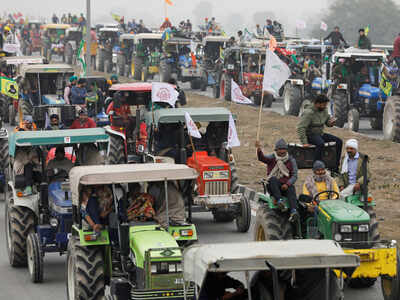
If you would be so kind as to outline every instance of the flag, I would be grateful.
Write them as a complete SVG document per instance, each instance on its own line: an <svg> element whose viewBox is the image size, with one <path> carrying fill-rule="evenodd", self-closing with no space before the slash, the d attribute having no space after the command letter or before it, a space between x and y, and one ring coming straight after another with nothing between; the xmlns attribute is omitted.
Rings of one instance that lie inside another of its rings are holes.
<svg viewBox="0 0 400 300"><path fill-rule="evenodd" d="M121 18L119 15L112 13L111 14L112 17L115 21L120 22Z"/></svg>
<svg viewBox="0 0 400 300"><path fill-rule="evenodd" d="M277 42L274 36L271 35L271 37L269 41L269 48L271 51L275 51L275 50L277 46Z"/></svg>
<svg viewBox="0 0 400 300"><path fill-rule="evenodd" d="M84 48L85 41L83 40L82 40L79 47L77 56L82 68L83 76L86 76L86 65L84 52L83 48Z"/></svg>
<svg viewBox="0 0 400 300"><path fill-rule="evenodd" d="M284 84L291 74L289 67L273 52L267 48L266 53L266 62L264 71L263 86L263 90L271 93L278 98L279 95L279 90L283 84Z"/></svg>
<svg viewBox="0 0 400 300"><path fill-rule="evenodd" d="M229 117L229 126L228 131L227 144L226 148L229 149L240 146L240 141L238 137L236 128L234 120L232 116L232 114L230 114Z"/></svg>
<svg viewBox="0 0 400 300"><path fill-rule="evenodd" d="M296 27L297 29L301 29L301 30L306 28L306 22L303 20L297 20L296 23Z"/></svg>
<svg viewBox="0 0 400 300"><path fill-rule="evenodd" d="M185 119L186 125L188 132L189 135L193 137L200 138L201 138L201 135L196 125L192 119L191 118L188 112L185 112Z"/></svg>
<svg viewBox="0 0 400 300"><path fill-rule="evenodd" d="M174 3L170 0L165 0L165 3L172 6L173 4Z"/></svg>
<svg viewBox="0 0 400 300"><path fill-rule="evenodd" d="M220 59L224 60L224 50L221 46L219 49Z"/></svg>
<svg viewBox="0 0 400 300"><path fill-rule="evenodd" d="M171 34L172 32L170 28L169 28L165 29L165 30L162 35L162 40L165 41L169 40L171 38Z"/></svg>
<svg viewBox="0 0 400 300"><path fill-rule="evenodd" d="M237 84L232 78L231 81L231 100L236 103L243 104L252 104L253 102L242 94L242 92L240 88Z"/></svg>
<svg viewBox="0 0 400 300"><path fill-rule="evenodd" d="M365 35L367 36L370 30L370 25L369 24L365 27L364 32L365 30Z"/></svg>
<svg viewBox="0 0 400 300"><path fill-rule="evenodd" d="M176 90L171 84L162 82L153 82L152 85L152 102L154 103L158 102L167 103L172 107L175 107L175 104L178 99L179 94Z"/></svg>
<svg viewBox="0 0 400 300"><path fill-rule="evenodd" d="M321 21L320 29L324 31L327 31L328 30L328 26L325 22Z"/></svg>
<svg viewBox="0 0 400 300"><path fill-rule="evenodd" d="M18 99L19 91L18 85L17 85L16 81L10 79L6 77L0 77L0 93L10 97L14 99Z"/></svg>

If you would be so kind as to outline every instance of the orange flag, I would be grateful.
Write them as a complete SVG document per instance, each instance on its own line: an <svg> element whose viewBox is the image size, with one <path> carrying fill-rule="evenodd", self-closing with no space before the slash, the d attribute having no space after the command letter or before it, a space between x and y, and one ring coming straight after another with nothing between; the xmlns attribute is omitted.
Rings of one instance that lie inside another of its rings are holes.
<svg viewBox="0 0 400 300"><path fill-rule="evenodd" d="M172 6L173 4L174 3L170 0L165 0L165 3Z"/></svg>
<svg viewBox="0 0 400 300"><path fill-rule="evenodd" d="M273 51L275 50L277 46L277 42L274 36L271 36L269 42L269 48L272 52Z"/></svg>

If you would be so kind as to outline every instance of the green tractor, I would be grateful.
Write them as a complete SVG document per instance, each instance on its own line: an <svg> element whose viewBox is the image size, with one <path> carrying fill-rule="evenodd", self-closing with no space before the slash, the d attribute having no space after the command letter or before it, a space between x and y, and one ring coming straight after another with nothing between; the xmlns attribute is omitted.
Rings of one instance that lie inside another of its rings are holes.
<svg viewBox="0 0 400 300"><path fill-rule="evenodd" d="M309 200L299 197L299 207L300 221L295 223L289 223L289 213L281 211L276 204L276 200L267 193L267 182L263 181L264 193L259 195L259 204L256 216L254 235L255 241L301 239L326 239L333 240L340 244L346 253L356 254L360 257L361 263L350 278L346 278L348 285L355 288L370 287L376 282L377 278L381 276L382 291L386 299L398 299L398 266L399 258L395 241L384 241L380 239L378 224L374 210L376 203L368 192L368 177L366 160L363 164L364 180L362 194L356 194L343 199L336 191L324 191L315 195L312 201L318 205L315 214L308 213L307 209ZM299 169L309 168L313 160L305 161L305 157L311 156L304 153L310 149L302 150L297 146L289 145L289 152L296 158ZM319 197L323 194L328 194L328 200L319 201ZM334 157L328 157L329 162L335 161ZM326 152L331 153L333 148ZM287 202L285 207L289 207Z"/></svg>
<svg viewBox="0 0 400 300"><path fill-rule="evenodd" d="M194 181L198 175L196 171L184 165L161 163L151 163L147 164L133 164L81 167L75 167L70 171L73 211L73 217L72 236L69 240L67 262L67 299L105 299L170 299L176 300L184 298L182 263L182 251L181 247L197 241L196 227L192 224L177 224L172 222L172 217L175 212L170 205L176 197L181 197L176 187L176 182ZM108 224L104 229L97 233L88 227L83 220L81 214L81 191L85 186L110 185L113 195L113 210L108 217ZM128 199L127 195L131 184L140 184L142 189L153 195L155 200L156 219L166 218L166 226L153 222L128 221L124 214ZM191 300L194 296L194 290L190 289L186 294ZM157 203L166 209L162 212L157 209ZM160 192L153 194L154 188Z"/></svg>

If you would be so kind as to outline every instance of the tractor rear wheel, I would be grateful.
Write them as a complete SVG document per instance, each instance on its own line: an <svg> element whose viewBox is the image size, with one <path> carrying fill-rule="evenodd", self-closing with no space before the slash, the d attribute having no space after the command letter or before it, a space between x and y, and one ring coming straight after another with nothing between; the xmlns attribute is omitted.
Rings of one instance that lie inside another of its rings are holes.
<svg viewBox="0 0 400 300"><path fill-rule="evenodd" d="M104 72L105 70L104 71L105 61L105 54L104 50L100 50L98 54L98 61L97 70L100 72Z"/></svg>
<svg viewBox="0 0 400 300"><path fill-rule="evenodd" d="M142 70L144 63L144 61L142 57L136 56L133 59L133 79L138 81L141 80L142 76Z"/></svg>
<svg viewBox="0 0 400 300"><path fill-rule="evenodd" d="M388 98L385 105L383 116L383 130L385 140L390 140L394 142L400 142L400 95L395 95Z"/></svg>
<svg viewBox="0 0 400 300"><path fill-rule="evenodd" d="M2 119L4 123L8 123L10 122L9 117L9 104L8 97L0 95L1 99L0 102L1 100L2 114Z"/></svg>
<svg viewBox="0 0 400 300"><path fill-rule="evenodd" d="M292 85L290 82L287 82L284 87L283 96L283 109L284 115L287 115L298 116L300 109L302 101L302 94L301 89L297 86Z"/></svg>
<svg viewBox="0 0 400 300"><path fill-rule="evenodd" d="M6 207L5 212L6 231L6 235L7 247L10 265L14 267L25 267L27 264L26 242L29 234L34 232L35 219L32 211L25 207L16 206Z"/></svg>
<svg viewBox="0 0 400 300"><path fill-rule="evenodd" d="M196 78L192 79L190 82L190 86L192 90L195 90L200 89L201 83L200 79Z"/></svg>
<svg viewBox="0 0 400 300"><path fill-rule="evenodd" d="M274 96L272 94L266 93L265 95L264 93L263 105L264 107L269 108L271 107L274 100Z"/></svg>
<svg viewBox="0 0 400 300"><path fill-rule="evenodd" d="M22 116L23 116L31 115L32 117L33 109L33 108L31 104L27 101L25 100L21 100L19 104L21 105Z"/></svg>
<svg viewBox="0 0 400 300"><path fill-rule="evenodd" d="M11 126L15 126L16 124L16 120L17 114L15 110L15 108L13 104L10 104L8 108L8 121L10 125Z"/></svg>
<svg viewBox="0 0 400 300"><path fill-rule="evenodd" d="M337 119L335 125L341 128L343 128L344 124L347 122L348 112L347 98L347 94L343 92L335 91L334 95L333 96L333 107L334 115Z"/></svg>
<svg viewBox="0 0 400 300"><path fill-rule="evenodd" d="M222 74L220 82L220 96L223 100L230 101L231 101L231 80L232 80L230 76L225 73L223 74Z"/></svg>
<svg viewBox="0 0 400 300"><path fill-rule="evenodd" d="M110 148L107 161L108 161L108 164L123 164L126 162L125 157L125 146L124 141L120 136L110 135Z"/></svg>
<svg viewBox="0 0 400 300"><path fill-rule="evenodd" d="M397 255L397 275L394 277L385 276L381 276L381 288L384 300L398 300L400 297L400 277L399 279L400 273L400 257L398 253Z"/></svg>
<svg viewBox="0 0 400 300"><path fill-rule="evenodd" d="M257 211L256 218L254 234L254 240L257 241L280 240L287 240L292 239L293 235L291 225L287 217L287 216L281 214L276 210L272 209L268 206L264 204L265 205L260 205Z"/></svg>
<svg viewBox="0 0 400 300"><path fill-rule="evenodd" d="M28 235L27 242L27 247L28 267L30 278L33 283L39 283L43 281L43 255L41 246L39 238L36 233L33 232Z"/></svg>
<svg viewBox="0 0 400 300"><path fill-rule="evenodd" d="M101 247L95 246L87 247L79 245L79 241L73 238L68 242L67 265L67 300L78 300L82 299L89 300L100 300L104 299L105 286L104 265L104 259Z"/></svg>
<svg viewBox="0 0 400 300"><path fill-rule="evenodd" d="M0 173L5 175L5 182L4 186L0 186L0 192L3 193L7 187L7 183L9 178L8 170L9 162L9 153L8 138L4 138L0 139Z"/></svg>
<svg viewBox="0 0 400 300"><path fill-rule="evenodd" d="M126 60L124 55L120 54L118 54L117 57L117 64L116 66L117 70L117 74L120 76L125 76L125 70Z"/></svg>
<svg viewBox="0 0 400 300"><path fill-rule="evenodd" d="M359 128L360 116L359 111L353 108L348 113L348 128L349 130L354 132L358 132Z"/></svg>
<svg viewBox="0 0 400 300"><path fill-rule="evenodd" d="M171 78L172 69L170 64L164 59L160 61L159 69L160 77L160 81L163 82L169 82L169 81ZM135 69L136 71L136 67L135 65Z"/></svg>

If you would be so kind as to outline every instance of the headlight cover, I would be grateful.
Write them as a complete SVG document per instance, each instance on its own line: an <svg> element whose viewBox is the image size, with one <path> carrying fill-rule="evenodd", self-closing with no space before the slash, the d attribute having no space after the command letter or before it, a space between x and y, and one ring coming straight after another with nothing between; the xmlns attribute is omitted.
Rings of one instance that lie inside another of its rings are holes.
<svg viewBox="0 0 400 300"><path fill-rule="evenodd" d="M340 228L340 232L343 233L351 233L352 231L351 225L341 225Z"/></svg>
<svg viewBox="0 0 400 300"><path fill-rule="evenodd" d="M361 232L368 232L369 230L369 225L367 224L361 224L360 226L359 224L358 231Z"/></svg>

